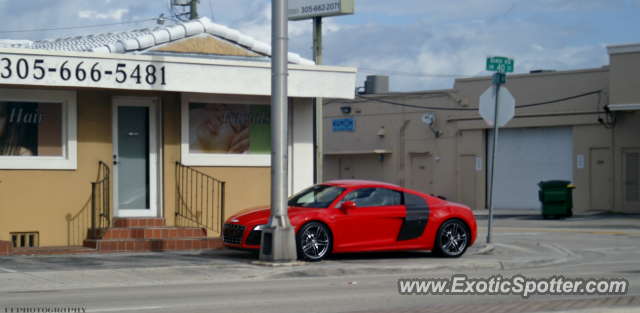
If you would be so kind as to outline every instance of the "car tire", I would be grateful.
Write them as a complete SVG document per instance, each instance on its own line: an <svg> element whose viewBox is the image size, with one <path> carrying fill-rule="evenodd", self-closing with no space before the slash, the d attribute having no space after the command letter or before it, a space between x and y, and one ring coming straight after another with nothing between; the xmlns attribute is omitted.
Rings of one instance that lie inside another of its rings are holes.
<svg viewBox="0 0 640 313"><path fill-rule="evenodd" d="M436 234L434 245L433 253L440 257L455 258L459 257L464 254L468 247L471 239L471 234L466 224L459 220L454 219L445 221L439 228Z"/></svg>
<svg viewBox="0 0 640 313"><path fill-rule="evenodd" d="M331 232L327 226L318 222L309 222L301 227L296 236L297 255L299 260L314 262L320 261L329 255L332 250L333 239Z"/></svg>

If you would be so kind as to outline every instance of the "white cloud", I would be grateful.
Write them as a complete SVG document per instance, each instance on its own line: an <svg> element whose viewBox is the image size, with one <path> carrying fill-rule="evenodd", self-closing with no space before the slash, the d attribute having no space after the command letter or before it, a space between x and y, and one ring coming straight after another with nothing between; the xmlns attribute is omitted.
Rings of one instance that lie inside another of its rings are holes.
<svg viewBox="0 0 640 313"><path fill-rule="evenodd" d="M534 1L524 0L459 0L451 1L429 0L395 0L391 3L387 0L356 0L355 6L356 12L378 12L393 15L427 15L438 21L445 19L466 19L470 17L476 17L489 18L496 15L521 12L534 13L566 12L573 11L578 12L592 10L614 10L620 6L612 1L590 0L538 0Z"/></svg>
<svg viewBox="0 0 640 313"><path fill-rule="evenodd" d="M119 20L123 18L121 17L130 11L126 9L120 9L118 10L110 10L106 13L98 13L98 11L89 11L91 10L83 11L79 11L77 15L81 18L96 19L114 19Z"/></svg>
<svg viewBox="0 0 640 313"><path fill-rule="evenodd" d="M323 19L323 64L339 65L407 72L472 75L488 75L484 70L486 54L515 57L516 72L522 73L541 68L563 70L599 67L608 63L605 44L639 42L637 32L627 31L639 27L640 0L608 0L458 0L452 1L430 0L356 0L356 15ZM103 1L61 0L0 1L0 18L3 22L3 30L41 29L101 24L98 20L108 19L126 22L157 17L161 13L169 16L167 6L170 0L107 0ZM213 21L238 30L259 40L271 43L271 2L267 0L201 0L198 10L200 16L213 16ZM156 26L153 21L95 28L26 33L0 33L1 38L38 40L137 29ZM422 90L453 87L453 79L428 77L391 75L391 90ZM289 50L309 59L312 58L312 25L307 21L289 22ZM358 72L357 85L361 85L368 73Z"/></svg>

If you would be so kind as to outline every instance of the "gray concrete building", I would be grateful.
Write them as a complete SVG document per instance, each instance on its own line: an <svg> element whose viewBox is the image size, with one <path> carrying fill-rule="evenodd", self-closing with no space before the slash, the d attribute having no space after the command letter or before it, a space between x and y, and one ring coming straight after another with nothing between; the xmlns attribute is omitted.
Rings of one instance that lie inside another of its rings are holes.
<svg viewBox="0 0 640 313"><path fill-rule="evenodd" d="M534 209L540 207L537 184L544 180L568 180L578 187L574 191L574 210L605 210L617 212L638 213L640 209L638 178L640 174L640 44L608 46L610 64L597 68L580 70L508 75L506 87L516 100L515 116L505 127L500 128L495 170L495 208ZM480 95L492 85L491 77L456 79L452 89L418 92L362 94L354 100L325 99L323 120L324 180L355 178L389 182L465 204L474 209L486 209L488 160L493 129L478 114ZM424 124L421 119L428 112L436 117L432 125Z"/></svg>

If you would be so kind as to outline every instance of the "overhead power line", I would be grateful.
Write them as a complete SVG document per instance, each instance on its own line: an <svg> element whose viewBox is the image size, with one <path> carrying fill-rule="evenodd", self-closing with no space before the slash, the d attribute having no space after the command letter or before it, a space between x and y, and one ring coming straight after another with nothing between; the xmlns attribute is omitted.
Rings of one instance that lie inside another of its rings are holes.
<svg viewBox="0 0 640 313"><path fill-rule="evenodd" d="M436 110L449 111L478 111L478 109L466 108L444 108L421 106L405 104L367 97L359 95L356 95L356 97L362 98L374 101L395 105L409 107L424 109ZM565 101L582 97L594 94L599 94L604 90L599 90L565 98L550 101L531 104L516 106L516 108L522 108L550 104Z"/></svg>
<svg viewBox="0 0 640 313"><path fill-rule="evenodd" d="M477 111L478 109L456 108L441 108L431 107L412 105L405 104L388 101L372 98L359 95L356 95L357 97L366 99L379 102L395 105L409 107L424 109L438 110L457 111Z"/></svg>
<svg viewBox="0 0 640 313"><path fill-rule="evenodd" d="M59 30L74 29L85 28L98 27L116 25L127 24L143 22L150 21L154 20L153 21L157 20L157 18L154 18L150 19L134 21L117 23L103 24L97 25L81 26L73 27L55 28L47 29L25 30L4 31L0 31L0 33L10 33L31 32L44 31Z"/></svg>
<svg viewBox="0 0 640 313"><path fill-rule="evenodd" d="M448 78L469 77L475 77L471 75L447 74L424 73L416 72L409 72L389 70L377 69L366 68L358 67L358 71L359 70L363 72L376 73L382 73L392 75L405 76L428 77L444 77Z"/></svg>
<svg viewBox="0 0 640 313"><path fill-rule="evenodd" d="M535 106L548 104L558 102L569 100L585 96L593 94L599 94L603 91L601 90L597 91L595 91L579 95L561 99L546 102L531 104L519 106L516 106L516 108L520 108L529 107Z"/></svg>

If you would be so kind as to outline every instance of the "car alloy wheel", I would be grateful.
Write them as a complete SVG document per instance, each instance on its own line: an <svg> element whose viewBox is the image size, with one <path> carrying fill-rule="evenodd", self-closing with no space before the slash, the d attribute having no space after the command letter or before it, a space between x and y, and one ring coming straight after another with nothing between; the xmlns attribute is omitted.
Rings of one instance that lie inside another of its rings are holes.
<svg viewBox="0 0 640 313"><path fill-rule="evenodd" d="M459 257L465 252L468 247L469 239L469 232L467 226L462 222L458 220L449 220L441 225L436 237L436 241L434 247L434 251L437 255L445 257Z"/></svg>
<svg viewBox="0 0 640 313"><path fill-rule="evenodd" d="M298 258L302 260L313 261L319 261L329 254L332 243L332 238L330 232L325 225L317 222L310 222L302 227L298 232L297 241Z"/></svg>

